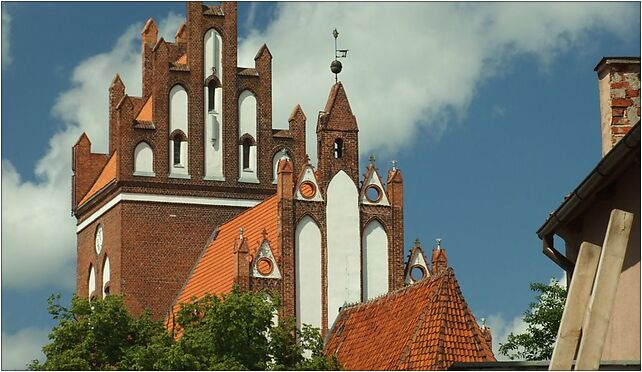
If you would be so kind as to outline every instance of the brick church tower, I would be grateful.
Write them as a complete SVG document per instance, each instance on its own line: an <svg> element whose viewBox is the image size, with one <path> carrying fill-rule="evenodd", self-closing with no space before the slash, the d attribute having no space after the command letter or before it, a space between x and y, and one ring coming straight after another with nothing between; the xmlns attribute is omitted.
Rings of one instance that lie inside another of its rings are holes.
<svg viewBox="0 0 642 372"><path fill-rule="evenodd" d="M276 163L283 157L290 158L294 172L301 170L305 157L305 116L293 114L287 130L272 130L271 53L265 45L258 50L253 68L237 67L237 4L225 2L218 6L205 6L198 2L187 2L187 21L178 29L173 42L158 38L156 24L150 18L142 31L142 93L140 97L129 95L118 74L109 88L109 154L94 154L88 137L84 133L73 148L72 210L77 219L77 293L81 296L101 297L109 293L123 293L128 308L136 313L149 308L155 317L164 316L187 279L215 228L247 209L256 205L276 192Z"/></svg>
<svg viewBox="0 0 642 372"><path fill-rule="evenodd" d="M73 148L72 210L77 218L77 294L96 299L111 293L123 294L127 308L136 313L150 308L154 317L170 319L180 303L205 294L221 294L237 285L243 290L276 293L283 300L280 315L297 317L297 324L308 323L327 332L344 305L367 301L409 284L404 266L403 181L400 170L393 166L383 181L372 156L364 174L360 176L358 126L342 82L332 85L324 110L317 116L318 166L315 170L305 152L306 116L298 104L290 114L288 130L272 130L271 55L265 44L257 52L254 68L237 68L237 23L235 2L212 7L188 1L186 22L178 30L173 43L158 38L156 24L150 19L142 31L143 88L141 97L130 96L118 75L109 88L109 154L92 154L90 141L84 133ZM423 262L416 253L415 266Z"/></svg>

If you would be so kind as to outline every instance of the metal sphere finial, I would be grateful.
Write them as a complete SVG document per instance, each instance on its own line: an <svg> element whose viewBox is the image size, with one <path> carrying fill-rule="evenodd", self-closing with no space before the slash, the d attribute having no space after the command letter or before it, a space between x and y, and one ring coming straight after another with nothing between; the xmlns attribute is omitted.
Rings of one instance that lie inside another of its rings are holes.
<svg viewBox="0 0 642 372"><path fill-rule="evenodd" d="M335 74L335 82L338 82L338 75L342 70L342 64L338 60L338 58L346 58L348 50L346 49L338 49L337 44L337 40L339 33L336 28L332 32L335 42L335 59L332 61L330 66L331 72Z"/></svg>

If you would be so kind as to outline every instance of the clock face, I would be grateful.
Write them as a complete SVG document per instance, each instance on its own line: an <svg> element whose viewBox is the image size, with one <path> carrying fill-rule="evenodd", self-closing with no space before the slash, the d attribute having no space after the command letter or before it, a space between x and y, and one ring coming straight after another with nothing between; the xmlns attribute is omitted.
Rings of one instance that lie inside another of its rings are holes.
<svg viewBox="0 0 642 372"><path fill-rule="evenodd" d="M99 226L96 233L95 241L95 245L96 253L98 254L101 252L103 244L103 231L102 226Z"/></svg>

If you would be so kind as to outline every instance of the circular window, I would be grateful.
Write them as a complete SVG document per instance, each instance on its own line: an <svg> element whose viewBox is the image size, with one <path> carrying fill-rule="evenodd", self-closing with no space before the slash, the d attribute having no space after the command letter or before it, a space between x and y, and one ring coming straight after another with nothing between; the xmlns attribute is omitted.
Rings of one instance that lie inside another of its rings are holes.
<svg viewBox="0 0 642 372"><path fill-rule="evenodd" d="M99 225L96 232L95 239L95 248L97 255L101 252L103 244L103 232L102 225Z"/></svg>
<svg viewBox="0 0 642 372"><path fill-rule="evenodd" d="M300 185L299 190L302 196L307 199L310 199L314 197L316 193L316 186L310 181L305 181Z"/></svg>
<svg viewBox="0 0 642 372"><path fill-rule="evenodd" d="M425 278L426 276L426 272L424 268L419 265L415 265L411 267L411 269L410 276L412 280L416 282L421 280Z"/></svg>
<svg viewBox="0 0 642 372"><path fill-rule="evenodd" d="M365 192L367 200L370 202L375 203L380 201L382 197L382 191L378 186L374 185L370 185L366 188L366 192Z"/></svg>
<svg viewBox="0 0 642 372"><path fill-rule="evenodd" d="M257 265L257 269L260 274L266 276L271 274L273 270L273 263L267 258L263 257L258 260Z"/></svg>

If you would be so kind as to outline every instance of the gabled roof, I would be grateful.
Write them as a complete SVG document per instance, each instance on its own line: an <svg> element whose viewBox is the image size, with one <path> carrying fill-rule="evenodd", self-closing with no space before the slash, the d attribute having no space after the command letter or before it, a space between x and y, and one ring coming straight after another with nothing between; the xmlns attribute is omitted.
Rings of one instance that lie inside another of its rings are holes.
<svg viewBox="0 0 642 372"><path fill-rule="evenodd" d="M243 235L247 242L249 250L249 255L253 257L259 249L264 239L264 229L274 257L280 263L281 248L277 239L278 199L275 195L245 211L219 227L217 232L205 248L203 253L195 265L192 272L185 285L178 295L172 310L177 313L180 303L188 303L192 296L199 298L209 293L215 295L231 291L233 286L236 273L234 251L239 235L240 229L243 228Z"/></svg>
<svg viewBox="0 0 642 372"><path fill-rule="evenodd" d="M80 201L77 206L80 206L97 194L110 184L111 182L116 180L117 168L117 161L118 155L116 150L109 159L103 169L90 189L84 197Z"/></svg>
<svg viewBox="0 0 642 372"><path fill-rule="evenodd" d="M368 302L345 308L340 313L329 335L324 352L329 355L336 354L343 367L349 370L445 370L454 362L472 362L495 361L493 354L464 299L452 268L448 268L441 274L432 276L417 283Z"/></svg>

